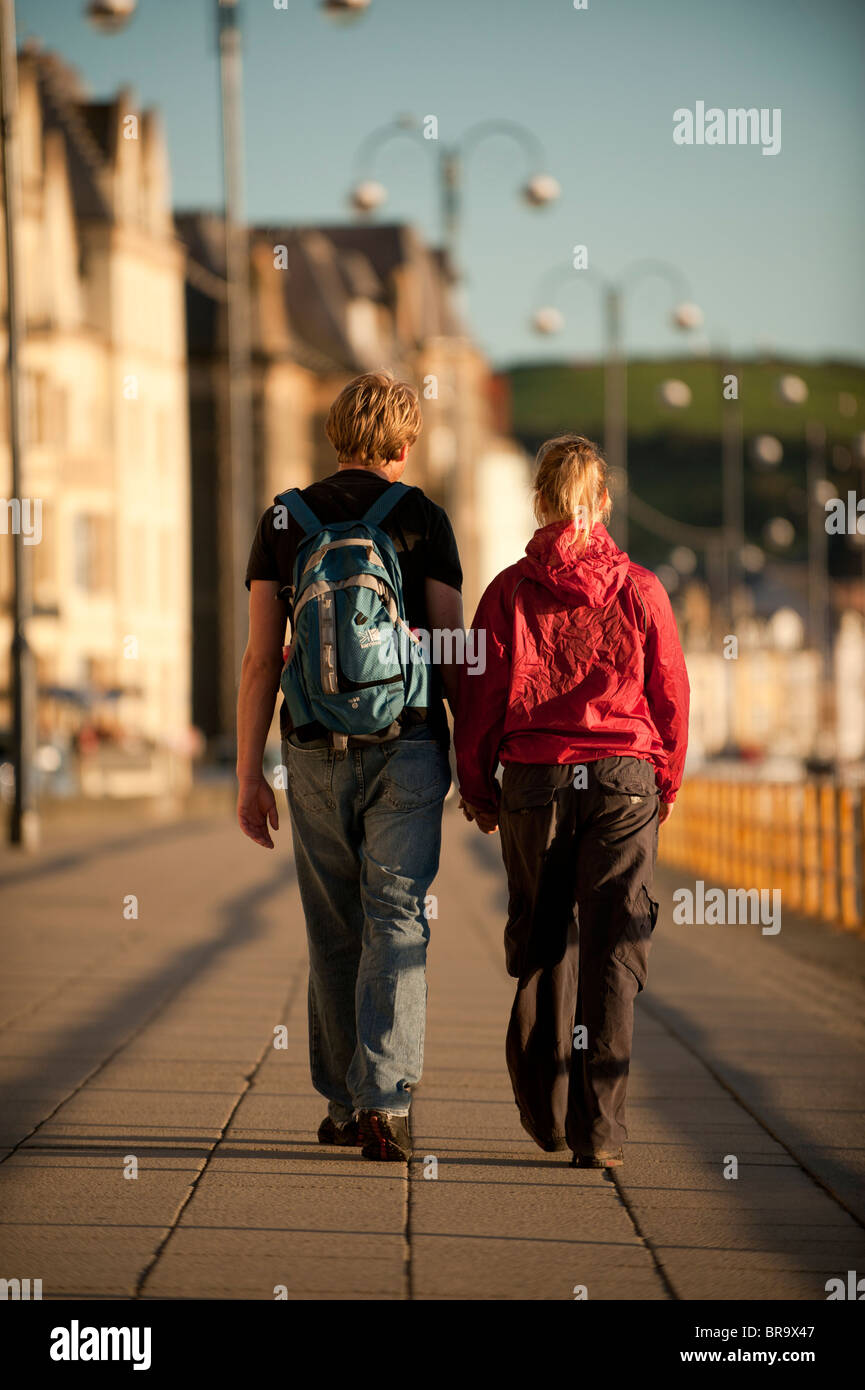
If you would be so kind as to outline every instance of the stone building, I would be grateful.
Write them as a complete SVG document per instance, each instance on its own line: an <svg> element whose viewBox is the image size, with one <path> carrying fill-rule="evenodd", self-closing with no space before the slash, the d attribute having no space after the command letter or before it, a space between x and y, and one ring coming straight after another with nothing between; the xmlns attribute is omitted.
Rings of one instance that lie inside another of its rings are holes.
<svg viewBox="0 0 865 1390"><path fill-rule="evenodd" d="M84 735L93 754L84 769L97 790L152 790L185 774L190 726L189 436L184 305L184 249L173 228L165 144L156 114L140 110L132 91L124 88L110 102L89 101L75 71L54 55L29 45L19 56L22 222L20 233L26 403L24 426L24 493L41 502L42 539L30 549L34 611L30 634L37 672L39 738L57 745ZM6 726L9 720L9 618L12 575L11 545L4 545L0 655ZM7 499L11 488L6 401L0 417L0 487ZM2 271L0 333L5 341L6 273Z"/></svg>

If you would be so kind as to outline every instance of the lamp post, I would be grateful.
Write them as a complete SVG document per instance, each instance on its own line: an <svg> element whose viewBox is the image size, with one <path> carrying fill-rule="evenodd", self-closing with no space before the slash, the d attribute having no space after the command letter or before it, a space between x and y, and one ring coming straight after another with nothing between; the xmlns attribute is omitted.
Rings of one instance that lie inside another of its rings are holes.
<svg viewBox="0 0 865 1390"><path fill-rule="evenodd" d="M739 598L743 591L744 570L743 559L746 543L745 508L745 469L742 407L738 388L741 372L725 342L720 354L722 382L735 377L737 384L734 395L726 396L726 386L722 393L721 412L722 500L722 513L725 542L724 581L731 627L739 618Z"/></svg>
<svg viewBox="0 0 865 1390"><path fill-rule="evenodd" d="M439 189L441 238L454 279L459 279L459 248L463 207L464 169L467 158L481 142L495 136L506 136L519 145L524 154L525 172L521 193L524 201L532 208L541 208L557 200L561 191L558 180L543 171L544 157L542 144L531 131L514 121L494 118L481 121L469 128L456 143L442 145L439 160ZM374 158L387 143L399 138L419 139L425 144L434 142L426 138L413 118L399 118L373 131L361 144L356 155L358 178L351 191L350 203L359 214L369 216L388 200L387 188L372 177Z"/></svg>
<svg viewBox="0 0 865 1390"><path fill-rule="evenodd" d="M251 331L248 234L246 225L243 170L242 93L242 49L238 0L218 0L218 41L220 64L226 253L227 336L230 460L230 525L225 528L231 539L232 614L231 671L234 679L226 684L233 695L246 642L248 617L244 564L256 518L253 479L253 450Z"/></svg>
<svg viewBox="0 0 865 1390"><path fill-rule="evenodd" d="M702 321L702 312L692 301L685 277L674 267L662 261L645 259L631 264L616 281L587 268L576 273L600 287L603 293L605 350L604 387L604 450L618 497L618 504L611 523L611 531L621 548L628 549L627 370L623 341L623 310L628 290L639 280L647 278L662 278L672 290L674 299L672 317L675 327L686 330L698 327ZM563 315L545 300L543 306L535 310L532 320L535 331L547 334L558 331L564 324ZM543 278L542 285L554 292L566 278L573 283L575 270L569 267L556 267Z"/></svg>
<svg viewBox="0 0 865 1390"><path fill-rule="evenodd" d="M826 528L825 495L826 431L822 423L810 420L806 426L808 515L809 623L813 643L819 652L824 679L828 679L831 662L831 621L828 562L828 533Z"/></svg>
<svg viewBox="0 0 865 1390"><path fill-rule="evenodd" d="M852 441L852 455L858 466L861 493L865 496L865 433L859 433ZM857 512L857 534L855 540L860 553L862 571L861 577L863 596L863 605L865 605L865 537L859 530L859 521ZM856 406L855 397L850 397L853 401L853 409L850 413L855 413Z"/></svg>
<svg viewBox="0 0 865 1390"><path fill-rule="evenodd" d="M835 725L835 703L833 697L832 666L832 616L825 503L835 490L826 481L826 429L823 423L812 418L805 423L808 557L808 623L810 643L818 655L821 698L820 718L823 729L833 729ZM776 388L779 399L787 406L805 406L810 394L807 383L798 376L787 374L779 379Z"/></svg>
<svg viewBox="0 0 865 1390"><path fill-rule="evenodd" d="M2 189L5 229L5 254L7 293L7 354L9 431L11 466L11 502L22 509L24 488L22 421L23 387L20 354L24 322L19 270L20 170L18 160L18 95L14 0L0 0L0 124L2 128ZM33 788L36 700L33 660L28 638L32 601L29 547L24 544L24 528L13 524L13 588L12 637L10 651L10 681L12 696L12 759L14 786L8 831L10 843L30 849L37 843L39 828Z"/></svg>
<svg viewBox="0 0 865 1390"><path fill-rule="evenodd" d="M812 419L805 423L808 556L808 589L809 635L811 643L820 654L822 675L827 679L831 660L831 621L828 562L828 533L826 527L824 484L826 465L826 429L822 423ZM777 396L786 406L805 406L810 394L807 383L798 376L787 374L776 383Z"/></svg>

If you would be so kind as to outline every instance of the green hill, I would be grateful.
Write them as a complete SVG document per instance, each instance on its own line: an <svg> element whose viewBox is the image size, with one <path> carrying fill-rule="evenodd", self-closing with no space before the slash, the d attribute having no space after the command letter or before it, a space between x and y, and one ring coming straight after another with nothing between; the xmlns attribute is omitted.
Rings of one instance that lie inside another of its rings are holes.
<svg viewBox="0 0 865 1390"><path fill-rule="evenodd" d="M807 363L763 359L740 363L737 371L745 434L771 433L784 440L802 437L805 421L815 420L824 424L830 437L839 440L865 431L865 367L847 363ZM628 367L629 434L638 437L672 434L707 438L719 433L724 369L717 359L687 357L634 361ZM562 430L575 430L600 438L603 432L603 368L600 364L548 364L517 365L502 374L510 385L514 430L519 439L538 441ZM665 407L658 399L658 385L671 377L684 381L692 390L691 405L678 411ZM777 397L777 380L786 373L803 377L809 388L809 398L804 406L787 406ZM842 395L855 397L857 409L853 416L843 415L840 402Z"/></svg>
<svg viewBox="0 0 865 1390"><path fill-rule="evenodd" d="M827 448L824 472L840 495L865 489L865 465L853 447L857 435L865 435L865 367L849 363L809 363L765 359L741 363L737 370L743 427L747 540L766 546L766 522L780 515L791 522L796 533L792 545L777 553L779 559L803 562L807 555L806 424L819 421L826 429ZM689 357L635 361L628 364L629 470L632 491L670 518L702 526L717 527L723 518L720 431L724 368L718 360ZM509 386L514 434L532 454L546 437L575 429L603 443L603 367L598 364L518 364L502 375ZM830 543L830 568L836 576L861 574L862 554L840 536ZM635 558L652 565L665 561L670 546L633 524L631 542ZM691 405L677 411L664 406L657 395L660 384L671 377L686 382L692 393ZM761 467L751 451L755 437L765 434L775 435L783 444L783 459L777 467ZM808 402L799 406L786 405L778 398L777 383L783 375L800 376L809 386Z"/></svg>

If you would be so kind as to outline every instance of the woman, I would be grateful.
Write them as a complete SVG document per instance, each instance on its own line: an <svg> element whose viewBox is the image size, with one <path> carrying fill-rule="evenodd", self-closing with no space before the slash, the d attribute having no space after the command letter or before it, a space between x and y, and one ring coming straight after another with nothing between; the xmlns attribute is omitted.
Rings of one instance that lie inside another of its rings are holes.
<svg viewBox="0 0 865 1390"><path fill-rule="evenodd" d="M689 686L671 607L660 581L615 546L604 525L611 512L605 464L595 444L570 433L548 441L539 451L533 490L537 529L523 559L494 578L481 599L473 628L485 631L487 661L483 675L464 675L455 740L463 813L488 834L499 828L510 897L505 940L507 970L519 980L506 1042L509 1071L523 1127L543 1150L572 1149L574 1167L620 1167L635 995L645 986L651 936L659 908L651 894L659 825L669 817L681 780L686 749ZM503 765L501 790L494 774Z"/></svg>

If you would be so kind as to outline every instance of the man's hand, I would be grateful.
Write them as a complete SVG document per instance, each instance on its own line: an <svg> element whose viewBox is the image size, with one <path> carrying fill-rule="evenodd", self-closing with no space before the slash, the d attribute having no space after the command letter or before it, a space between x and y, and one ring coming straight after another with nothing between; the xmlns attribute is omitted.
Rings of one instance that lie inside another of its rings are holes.
<svg viewBox="0 0 865 1390"><path fill-rule="evenodd" d="M669 803L661 802L659 808L659 825L665 823L669 818L674 808L674 803Z"/></svg>
<svg viewBox="0 0 865 1390"><path fill-rule="evenodd" d="M275 847L268 828L268 822L275 831L279 828L278 812L273 791L263 776L245 779L240 780L237 807L238 822L243 833L259 845L269 848Z"/></svg>
<svg viewBox="0 0 865 1390"><path fill-rule="evenodd" d="M240 827L247 836L264 847L274 848L268 829L268 819L275 830L279 827L274 794L262 775L262 763L266 740L271 724L282 671L286 616L278 595L278 582L252 579L249 608L249 638L241 665L237 720L238 755L237 768L239 791L237 810Z"/></svg>
<svg viewBox="0 0 865 1390"><path fill-rule="evenodd" d="M476 808L461 798L459 804L465 818L470 823L474 821L485 835L495 833L498 829L498 820L496 815Z"/></svg>

